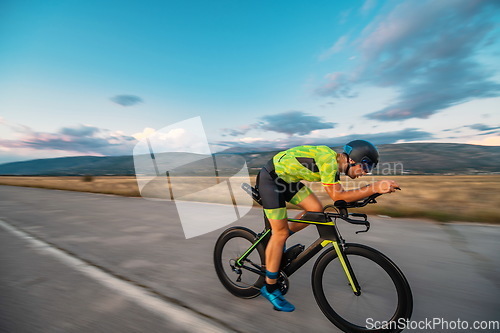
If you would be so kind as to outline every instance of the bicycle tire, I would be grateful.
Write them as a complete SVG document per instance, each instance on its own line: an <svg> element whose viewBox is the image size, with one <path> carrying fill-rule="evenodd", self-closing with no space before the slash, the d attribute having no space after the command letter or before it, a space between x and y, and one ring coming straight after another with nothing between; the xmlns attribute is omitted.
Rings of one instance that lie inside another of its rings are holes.
<svg viewBox="0 0 500 333"><path fill-rule="evenodd" d="M410 319L413 307L413 299L410 286L401 270L387 257L375 249L359 244L346 244L344 251L361 287L361 295L355 296L338 259L337 253L333 248L325 252L317 259L312 272L312 286L314 295L319 307L325 315L332 323L343 331L356 333L361 332L394 333L401 332L406 321ZM358 310L363 311L357 307L366 307L369 314L363 314L355 320L352 319ZM332 286L338 284L334 288L339 290L335 292ZM369 305L363 306L366 301ZM374 274L371 280L370 274ZM377 312L385 312L381 315Z"/></svg>
<svg viewBox="0 0 500 333"><path fill-rule="evenodd" d="M254 298L260 294L260 288L265 284L265 277L241 268L241 274L235 271L231 265L254 243L257 238L256 234L249 229L241 227L235 227L225 230L219 237L216 243L214 251L214 264L217 275L219 279L225 288L234 295L241 298ZM257 246L249 256L247 263L256 269L260 269L265 263L265 250L263 244L258 244ZM245 276L241 281L234 281L239 277ZM236 249L232 248L236 245Z"/></svg>

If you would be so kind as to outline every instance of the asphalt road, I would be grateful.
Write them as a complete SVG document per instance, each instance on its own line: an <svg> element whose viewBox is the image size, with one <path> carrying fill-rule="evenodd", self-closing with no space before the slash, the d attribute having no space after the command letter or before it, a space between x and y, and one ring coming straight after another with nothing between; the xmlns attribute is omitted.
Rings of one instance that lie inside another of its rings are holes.
<svg viewBox="0 0 500 333"><path fill-rule="evenodd" d="M278 313L261 297L245 301L230 295L218 281L212 263L213 246L222 229L186 241L173 203L106 195L18 187L0 186L0 219L5 225L30 235L42 243L35 245L30 240L0 227L0 332L155 332L206 331L210 330L249 332L339 332L324 316L315 302L310 285L310 275L314 259L291 277L291 287L287 299L298 307L294 313ZM414 296L414 313L412 319L417 322L439 318L449 321L500 321L500 256L499 251L500 227L474 224L441 224L420 220L371 217L372 227L369 233L356 235L351 225L341 224L340 228L347 241L365 244L380 250L398 264L410 282ZM262 227L261 210L255 209L236 223L259 231ZM311 227L290 238L289 244L309 244L317 238L317 232ZM110 277L114 281L104 283L99 274ZM60 257L76 258L73 264ZM88 273L89 266L102 273ZM459 331L439 329L433 332L454 332ZM46 249L54 249L61 255L54 255ZM407 331L424 332L430 330L416 329ZM494 330L475 330L481 333Z"/></svg>

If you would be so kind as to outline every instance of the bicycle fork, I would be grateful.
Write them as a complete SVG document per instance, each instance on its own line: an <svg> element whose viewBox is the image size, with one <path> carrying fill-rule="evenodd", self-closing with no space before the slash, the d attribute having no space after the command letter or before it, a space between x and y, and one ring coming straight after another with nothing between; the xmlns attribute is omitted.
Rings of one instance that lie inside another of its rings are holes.
<svg viewBox="0 0 500 333"><path fill-rule="evenodd" d="M339 242L329 240L325 240L322 244L324 247L331 243L334 248L340 263L346 275L346 277L353 291L356 296L361 296L361 288L348 259L344 251L344 245Z"/></svg>

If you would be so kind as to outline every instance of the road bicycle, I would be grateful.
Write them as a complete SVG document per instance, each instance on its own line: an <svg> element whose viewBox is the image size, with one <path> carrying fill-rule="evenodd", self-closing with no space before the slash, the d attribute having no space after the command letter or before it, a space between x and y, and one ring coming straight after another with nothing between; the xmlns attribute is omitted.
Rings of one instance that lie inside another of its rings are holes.
<svg viewBox="0 0 500 333"><path fill-rule="evenodd" d="M318 253L325 249L316 261L312 270L311 280L314 297L318 305L324 314L332 323L345 332L401 332L400 323L410 319L413 307L413 300L410 286L402 271L386 256L373 248L360 244L346 243L338 229L337 220L343 220L354 225L363 225L366 229L355 232L368 232L371 227L366 214L356 213L348 213L348 208L362 207L376 202L375 198L381 194L376 194L356 202L337 201L332 205L326 206L322 212L306 212L301 219L288 219L289 221L316 225L320 237L304 251L304 246L297 244L284 252L278 279L279 288L284 295L288 292L290 284L288 278ZM264 214L265 229L258 234L247 228L239 226L230 228L224 231L217 240L214 251L214 262L217 275L224 287L231 293L241 298L252 298L260 295L260 288L265 284L265 249L271 235L270 223ZM242 184L243 189L252 196L255 201L261 204L260 196L257 190L248 184Z"/></svg>

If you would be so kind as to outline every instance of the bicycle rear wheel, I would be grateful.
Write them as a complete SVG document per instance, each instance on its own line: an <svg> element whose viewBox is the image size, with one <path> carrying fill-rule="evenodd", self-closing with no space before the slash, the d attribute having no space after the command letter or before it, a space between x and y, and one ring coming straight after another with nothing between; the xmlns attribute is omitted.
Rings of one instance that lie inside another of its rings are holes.
<svg viewBox="0 0 500 333"><path fill-rule="evenodd" d="M361 288L361 294L357 297L353 292L340 261L334 249L326 252L316 261L312 275L312 284L314 295L319 306L327 318L334 324L345 332L402 332L401 321L406 322L411 316L413 305L411 290L407 281L400 269L386 256L374 249L359 244L346 244L344 252L352 268Z"/></svg>
<svg viewBox="0 0 500 333"><path fill-rule="evenodd" d="M234 227L226 230L219 238L216 243L214 251L214 263L216 272L221 282L227 290L236 296L243 298L252 298L260 295L260 288L265 284L265 277L242 267L237 267L236 260L242 256L251 246L256 241L256 234L252 231L246 228L240 227ZM254 269L260 271L265 262L265 250L263 244L259 244L248 256L243 262L244 265Z"/></svg>

